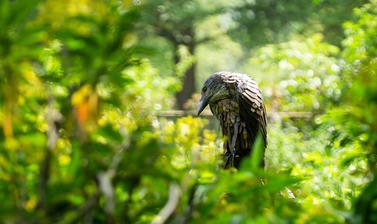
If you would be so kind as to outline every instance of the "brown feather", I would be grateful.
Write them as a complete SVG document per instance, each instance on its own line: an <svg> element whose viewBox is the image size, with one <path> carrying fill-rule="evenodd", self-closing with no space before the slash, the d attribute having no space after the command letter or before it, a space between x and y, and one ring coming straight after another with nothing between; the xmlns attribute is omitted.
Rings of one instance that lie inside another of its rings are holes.
<svg viewBox="0 0 377 224"><path fill-rule="evenodd" d="M226 86L227 92L223 99L219 99L215 101L210 101L209 104L212 112L220 122L221 127L223 134L227 139L224 143L224 155L225 167L231 167L229 166L239 167L242 158L250 154L255 141L259 133L261 134L264 141L264 146L267 147L267 125L266 112L262 95L256 82L248 76L244 74L225 72L219 72L211 76L204 85L209 88L220 89ZM232 156L231 161L229 158Z"/></svg>

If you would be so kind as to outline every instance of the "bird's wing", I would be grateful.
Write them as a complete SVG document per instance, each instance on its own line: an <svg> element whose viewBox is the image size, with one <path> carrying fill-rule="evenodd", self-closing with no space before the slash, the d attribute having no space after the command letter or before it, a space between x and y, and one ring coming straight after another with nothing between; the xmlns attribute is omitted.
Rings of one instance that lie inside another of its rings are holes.
<svg viewBox="0 0 377 224"><path fill-rule="evenodd" d="M266 148L267 144L267 132L266 111L262 95L258 88L258 87L255 81L248 77L242 77L241 81L238 84L238 89L237 93L238 97L241 118L246 122L248 132L252 135L252 138L254 141L259 131L263 138Z"/></svg>

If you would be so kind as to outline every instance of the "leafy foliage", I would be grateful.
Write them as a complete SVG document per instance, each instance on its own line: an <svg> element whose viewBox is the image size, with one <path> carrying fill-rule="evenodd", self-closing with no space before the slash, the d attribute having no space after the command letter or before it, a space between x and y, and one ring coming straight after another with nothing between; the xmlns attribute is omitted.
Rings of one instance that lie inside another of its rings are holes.
<svg viewBox="0 0 377 224"><path fill-rule="evenodd" d="M376 223L376 156L377 142L376 98L377 1L346 1L344 6L337 1L297 1L289 2L235 1L191 1L62 1L0 0L0 118L2 130L0 140L0 220L5 223L264 223ZM161 112L174 107L174 95L181 88L180 77L195 61L199 61L199 80L203 80L210 67L240 67L247 73L254 73L262 88L270 115L269 144L266 154L267 166L265 170L259 168L262 149L257 143L252 156L243 161L240 170L221 170L222 138L211 119L187 117L174 118L161 116ZM159 30L161 26L175 32L175 38L180 41L176 53L183 59L173 66L181 75L164 74L175 59L165 60L171 48L159 40L158 33L141 31L140 27ZM196 31L195 41L204 40L200 53L190 52L182 32L187 32L187 27ZM308 117L293 118L281 115L275 111L311 113ZM239 62L232 61L218 49L222 44L224 52L239 57ZM344 36L334 36L325 31L339 31L344 20ZM310 12L310 17L303 19L301 7ZM301 27L317 24L311 32ZM354 8L353 19L345 13ZM257 35L258 44L248 42ZM232 31L235 26L241 29L238 35ZM325 18L320 16L329 11L334 12ZM158 24L153 19L156 15L160 19ZM274 39L274 33L282 38Z"/></svg>
<svg viewBox="0 0 377 224"><path fill-rule="evenodd" d="M251 65L249 65L264 74L269 74L273 81L277 85L269 87L269 93L279 105L274 105L274 110L285 111L317 111L324 110L333 103L338 102L341 94L340 87L341 83L338 73L340 70L340 63L335 56L340 50L335 46L321 42L322 38L322 34L318 34L303 41L297 40L292 41L275 45L269 45L262 47L256 55L250 59Z"/></svg>

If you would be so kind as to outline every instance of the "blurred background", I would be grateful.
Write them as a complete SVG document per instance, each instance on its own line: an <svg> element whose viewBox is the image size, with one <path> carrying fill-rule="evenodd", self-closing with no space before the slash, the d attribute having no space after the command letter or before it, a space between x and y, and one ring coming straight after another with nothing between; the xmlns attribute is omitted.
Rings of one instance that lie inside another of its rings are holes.
<svg viewBox="0 0 377 224"><path fill-rule="evenodd" d="M239 223L377 223L377 198L377 0L232 0L5 0L0 0L0 202L0 223ZM202 83L217 70L246 73L257 81L265 99L268 116L268 147L266 151L267 168L263 171L258 168L260 158L246 159L239 170L221 170L222 136L209 110L199 119L194 114ZM291 200L287 195L287 186L297 198ZM267 179L265 185L260 184L259 177Z"/></svg>

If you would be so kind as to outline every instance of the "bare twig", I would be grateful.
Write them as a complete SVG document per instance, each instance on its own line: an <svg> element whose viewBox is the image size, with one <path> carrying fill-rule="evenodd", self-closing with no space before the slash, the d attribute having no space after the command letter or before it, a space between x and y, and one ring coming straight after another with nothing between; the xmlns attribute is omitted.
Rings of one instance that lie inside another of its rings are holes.
<svg viewBox="0 0 377 224"><path fill-rule="evenodd" d="M115 204L114 189L112 183L113 178L116 174L119 163L121 162L125 154L125 153L129 147L129 138L124 134L126 130L122 129L121 128L121 132L124 138L121 149L115 154L109 167L107 171L100 172L96 175L99 181L99 186L103 195L104 195L106 199L105 208L106 216L107 214L108 223L113 223L115 219L114 215L115 211Z"/></svg>
<svg viewBox="0 0 377 224"><path fill-rule="evenodd" d="M48 106L46 112L46 121L48 126L47 135L47 143L45 151L44 159L43 159L40 171L39 181L40 199L39 203L46 215L48 211L46 199L47 193L47 182L49 178L50 164L52 153L52 149L56 146L59 136L57 124L63 118L61 114L55 107L55 101L53 97L49 95L48 102Z"/></svg>
<svg viewBox="0 0 377 224"><path fill-rule="evenodd" d="M196 183L192 188L190 192L189 203L189 204L188 210L184 218L183 223L183 224L187 224L190 221L195 208L195 195L198 187L198 183Z"/></svg>
<svg viewBox="0 0 377 224"><path fill-rule="evenodd" d="M106 198L105 206L105 210L107 218L108 223L114 223L115 219L114 214L115 210L115 206L114 189L112 184L112 180L116 173L119 164L123 158L125 153L129 147L129 143L128 138L124 138L127 139L123 142L122 147L113 157L112 161L108 169L108 170L100 172L97 175L98 181L97 192L88 199L87 202L78 208L76 214L68 219L60 221L59 224L69 224L74 222L86 215L96 206L100 198L101 194Z"/></svg>
<svg viewBox="0 0 377 224"><path fill-rule="evenodd" d="M177 183L172 182L171 184L170 182L169 193L169 197L167 202L165 205L152 222L152 224L161 224L165 223L172 214L173 214L177 207L180 199L181 193L180 189Z"/></svg>

